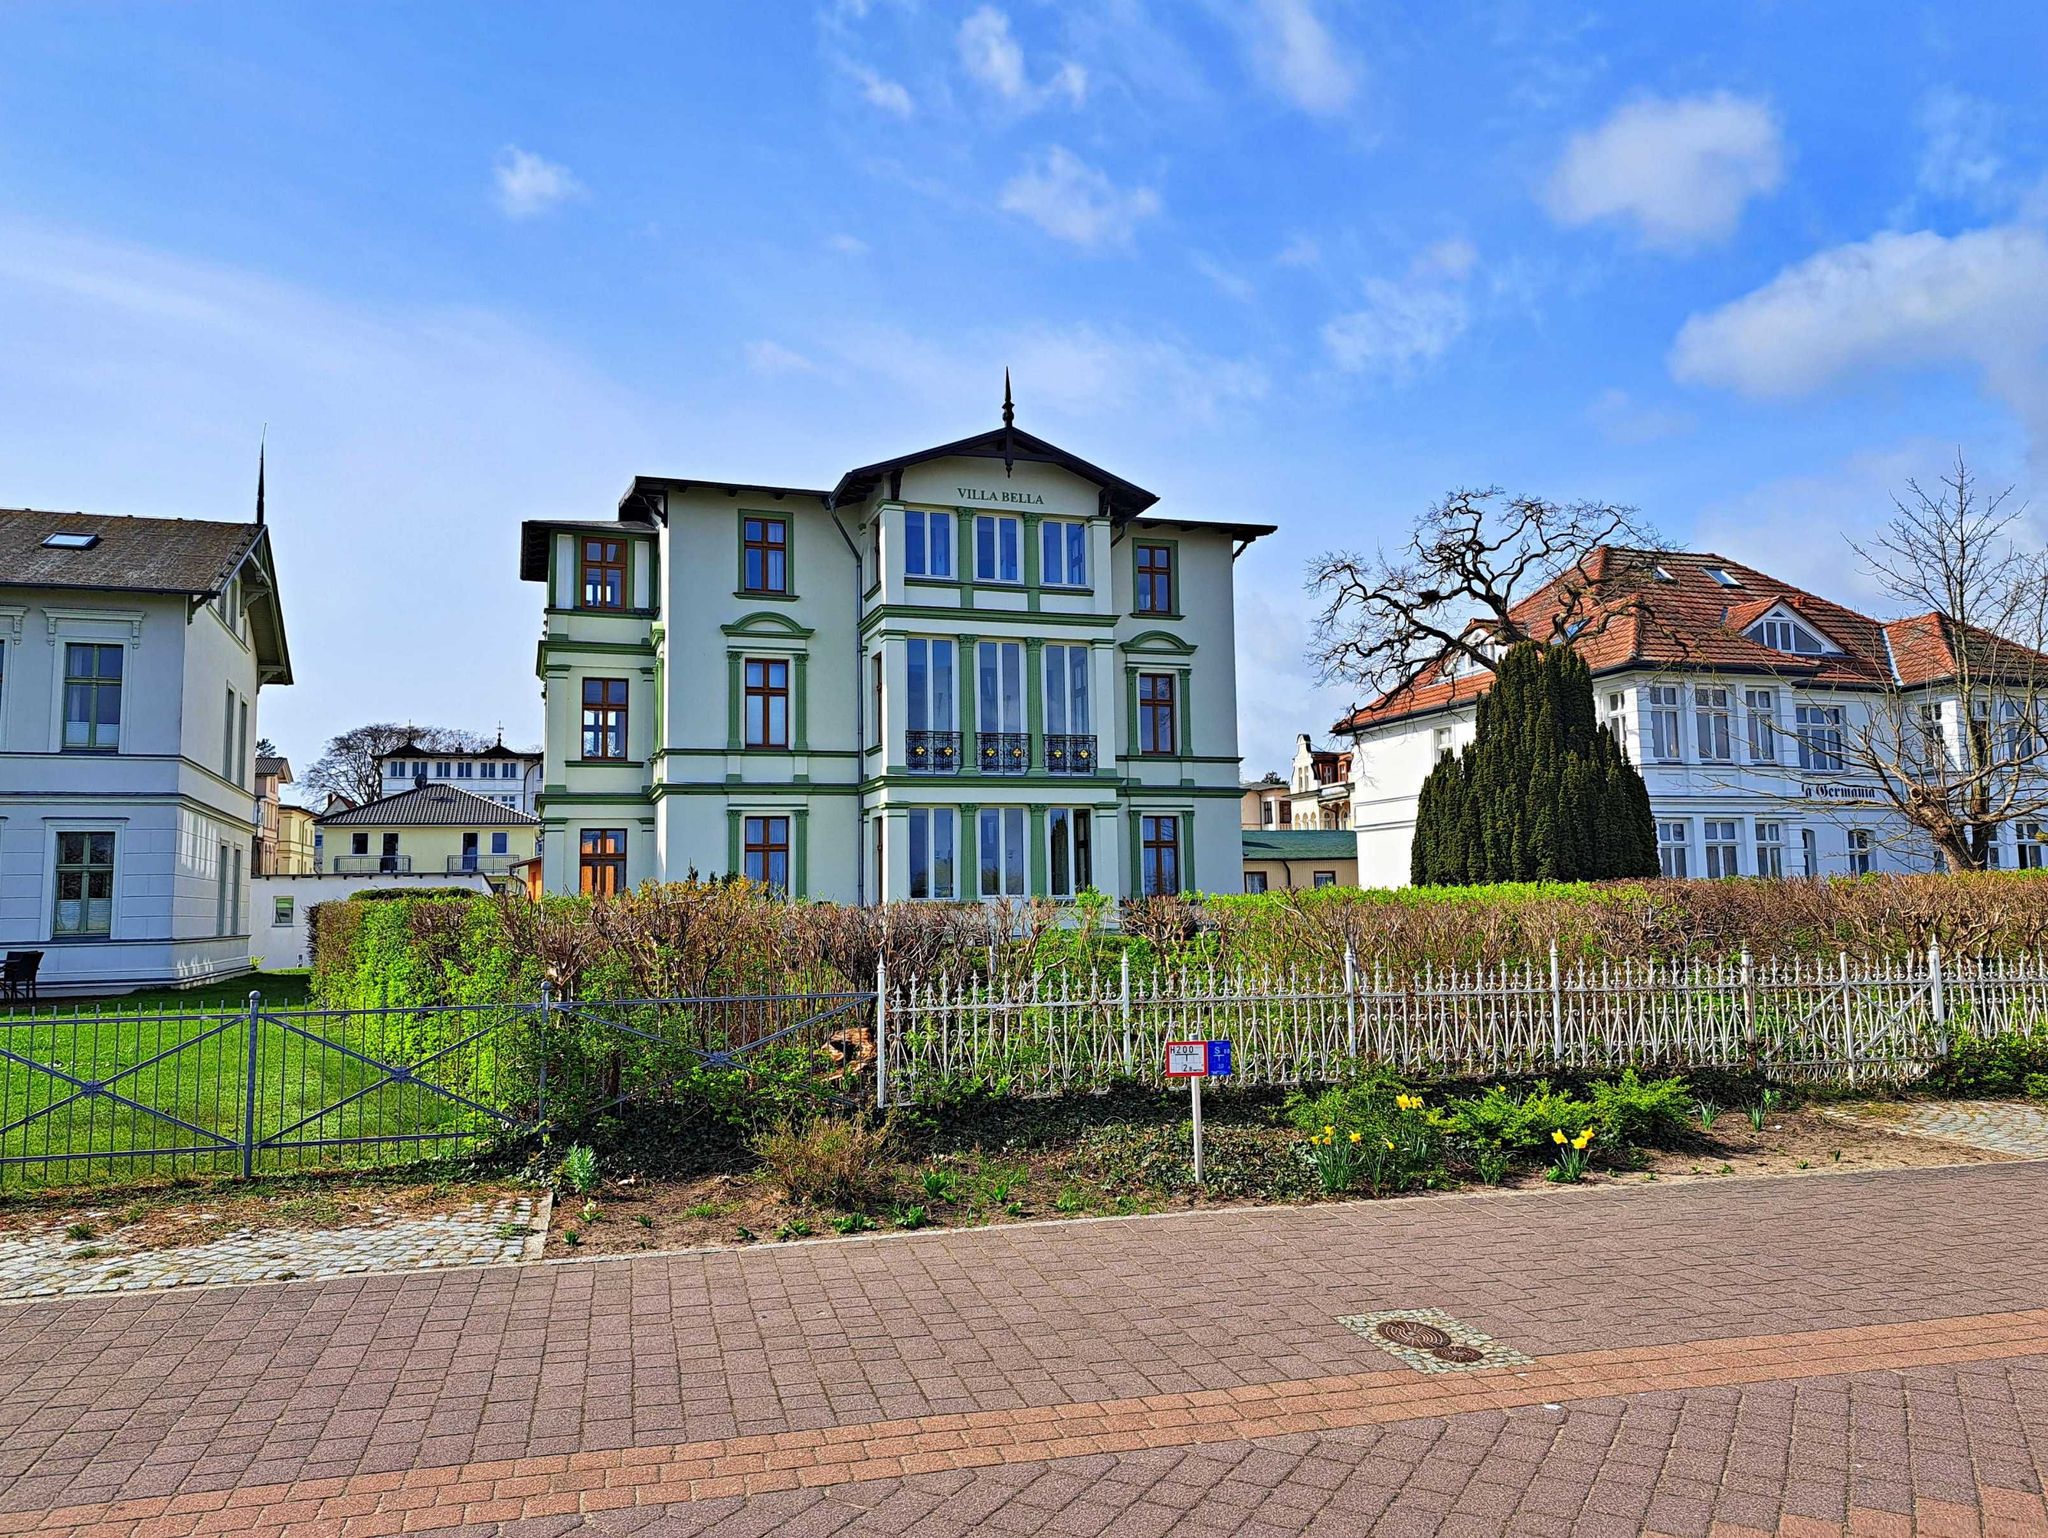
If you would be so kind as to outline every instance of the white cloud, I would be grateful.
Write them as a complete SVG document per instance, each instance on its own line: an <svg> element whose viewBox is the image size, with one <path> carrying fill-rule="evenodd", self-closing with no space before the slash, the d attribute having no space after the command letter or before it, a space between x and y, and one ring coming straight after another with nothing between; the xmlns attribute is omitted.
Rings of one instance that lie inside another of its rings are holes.
<svg viewBox="0 0 2048 1538"><path fill-rule="evenodd" d="M1572 227L1615 217L1633 222L1645 246L1679 251L1731 236L1749 199L1775 190L1782 182L1784 157L1778 122L1766 103L1723 92L1681 99L1645 98L1621 106L1597 128L1573 136L1544 193L1552 217Z"/></svg>
<svg viewBox="0 0 2048 1538"><path fill-rule="evenodd" d="M1032 110L1061 95L1077 107L1085 98L1088 80L1084 69L1072 60L1063 61L1043 86L1032 86L1022 48L1012 33L1008 16L994 5L983 5L963 20L956 37L957 52L968 75L1011 104Z"/></svg>
<svg viewBox="0 0 2048 1538"><path fill-rule="evenodd" d="M1054 145L1037 164L1030 163L1001 190L1000 208L1030 219L1050 235L1089 248L1130 245L1134 225L1160 211L1158 194L1147 188L1119 189L1104 172L1091 167L1061 146Z"/></svg>
<svg viewBox="0 0 2048 1538"><path fill-rule="evenodd" d="M1329 319L1320 334L1327 354L1339 370L1405 378L1440 358L1467 328L1471 313L1463 282L1477 269L1478 251L1472 243L1459 236L1426 246L1412 259L1405 282L1373 277L1363 284L1364 305Z"/></svg>
<svg viewBox="0 0 2048 1538"><path fill-rule="evenodd" d="M849 233L840 232L827 237L826 244L828 249L840 255L857 256L866 254L870 249L868 243Z"/></svg>
<svg viewBox="0 0 2048 1538"><path fill-rule="evenodd" d="M771 376L811 372L815 367L812 361L801 353L773 340L761 339L745 343L744 352L748 366L755 373Z"/></svg>
<svg viewBox="0 0 2048 1538"><path fill-rule="evenodd" d="M1314 0L1261 0L1240 14L1240 23L1254 71L1264 84L1298 108L1315 116L1338 116L1350 106L1359 84L1359 67L1333 39L1316 10Z"/></svg>
<svg viewBox="0 0 2048 1538"><path fill-rule="evenodd" d="M1205 254L1197 252L1190 256L1190 264L1223 295L1241 302L1248 302L1257 297L1257 289L1254 283L1240 273Z"/></svg>
<svg viewBox="0 0 2048 1538"><path fill-rule="evenodd" d="M1925 139L1917 177L1922 190L1936 197L1981 202L1989 200L2001 182L2004 168L2001 158L1993 147L2001 126L1999 109L1992 104L1945 86L1927 94L1915 117Z"/></svg>
<svg viewBox="0 0 2048 1538"><path fill-rule="evenodd" d="M1442 356L1467 327L1470 312L1464 295L1441 287L1404 285L1380 278L1365 283L1365 305L1332 318L1322 327L1322 339L1329 356L1340 370L1404 377Z"/></svg>
<svg viewBox="0 0 2048 1538"><path fill-rule="evenodd" d="M1436 242L1419 252L1411 265L1411 273L1418 277L1443 277L1463 280L1476 266L1479 253L1471 241L1462 237L1453 237Z"/></svg>
<svg viewBox="0 0 2048 1538"><path fill-rule="evenodd" d="M1319 244L1309 236L1297 235L1289 240L1274 257L1275 264L1284 267L1306 268L1318 265L1322 259Z"/></svg>
<svg viewBox="0 0 2048 1538"><path fill-rule="evenodd" d="M1608 442L1621 445L1639 445L1675 436L1690 431L1693 419L1684 411L1637 402L1625 390L1610 388L1599 395L1587 409L1587 419Z"/></svg>
<svg viewBox="0 0 2048 1538"><path fill-rule="evenodd" d="M564 202L585 195L585 190L567 168L517 146L507 146L499 155L493 166L496 199L501 210L508 218L525 219L542 214Z"/></svg>
<svg viewBox="0 0 2048 1538"><path fill-rule="evenodd" d="M2036 455L2048 449L2048 235L2036 228L2009 224L1944 237L1931 232L1879 233L1868 240L1824 250L1780 273L1763 287L1716 310L1688 318L1674 342L1668 363L1675 378L1685 382L1722 386L1756 398L1791 398L1876 371L1960 365L1976 368L1985 389L2013 409L2032 438Z"/></svg>
<svg viewBox="0 0 2048 1538"><path fill-rule="evenodd" d="M906 120L914 114L915 106L909 91L900 83L883 76L869 66L848 60L844 64L858 86L863 100L879 110Z"/></svg>

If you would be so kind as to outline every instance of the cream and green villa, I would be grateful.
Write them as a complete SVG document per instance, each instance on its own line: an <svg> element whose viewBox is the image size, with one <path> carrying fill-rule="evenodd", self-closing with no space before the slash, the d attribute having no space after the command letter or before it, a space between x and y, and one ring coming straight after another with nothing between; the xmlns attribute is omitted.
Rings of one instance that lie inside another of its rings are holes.
<svg viewBox="0 0 2048 1538"><path fill-rule="evenodd" d="M1015 426L1007 398L1000 429L847 472L830 490L640 476L609 521L535 520L522 526L521 577L546 586L538 667L545 699L545 766L540 801L546 890L575 893L738 871L796 896L841 901L938 901L1242 889L1232 587L1234 558L1272 527L1158 516L1155 495Z"/></svg>

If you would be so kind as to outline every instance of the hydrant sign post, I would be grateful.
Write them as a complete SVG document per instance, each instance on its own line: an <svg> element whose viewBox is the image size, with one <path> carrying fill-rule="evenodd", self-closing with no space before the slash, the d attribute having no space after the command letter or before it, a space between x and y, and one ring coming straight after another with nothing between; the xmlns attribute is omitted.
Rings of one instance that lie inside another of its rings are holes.
<svg viewBox="0 0 2048 1538"><path fill-rule="evenodd" d="M1233 1070L1232 1044L1228 1040L1202 1041L1171 1041L1164 1044L1164 1071L1167 1078L1186 1078L1190 1084L1193 1164L1193 1174L1197 1183L1203 1182L1202 1083L1206 1077L1230 1074Z"/></svg>

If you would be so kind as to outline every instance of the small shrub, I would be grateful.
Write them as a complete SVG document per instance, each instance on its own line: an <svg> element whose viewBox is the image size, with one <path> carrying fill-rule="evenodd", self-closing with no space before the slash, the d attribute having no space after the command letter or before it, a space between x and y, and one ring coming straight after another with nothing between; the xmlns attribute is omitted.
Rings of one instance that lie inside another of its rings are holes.
<svg viewBox="0 0 2048 1538"><path fill-rule="evenodd" d="M924 1194L933 1201L950 1203L956 1200L958 1195L959 1175L953 1170L934 1167L921 1172L920 1182Z"/></svg>
<svg viewBox="0 0 2048 1538"><path fill-rule="evenodd" d="M1481 1182L1487 1185L1499 1185L1511 1167L1512 1162L1506 1151L1496 1146L1481 1146L1474 1154L1474 1170Z"/></svg>
<svg viewBox="0 0 2048 1538"><path fill-rule="evenodd" d="M2027 1074L2023 1082L2023 1090L2027 1097L2034 1100L2048 1100L2048 1073L2033 1072Z"/></svg>
<svg viewBox="0 0 2048 1538"><path fill-rule="evenodd" d="M1629 1146L1664 1147L1677 1140L1686 1130L1690 1091L1683 1078L1673 1077L1643 1081L1632 1066L1615 1079L1598 1081L1587 1089L1593 1109L1591 1121L1604 1145L1618 1149Z"/></svg>
<svg viewBox="0 0 2048 1538"><path fill-rule="evenodd" d="M599 1180L599 1164L594 1150L584 1144L575 1144L569 1148L561 1164L561 1179L575 1194L587 1197L595 1190Z"/></svg>
<svg viewBox="0 0 2048 1538"><path fill-rule="evenodd" d="M802 1125L786 1123L757 1135L751 1145L773 1179L795 1203L853 1209L884 1195L888 1181L887 1153L892 1131L890 1123L875 1124L862 1120L819 1118Z"/></svg>
<svg viewBox="0 0 2048 1538"><path fill-rule="evenodd" d="M2009 1031L1988 1037L1966 1032L1954 1037L1949 1057L1935 1066L1925 1081L1930 1090L1963 1097L2006 1096L2023 1092L2028 1075L2048 1073L2048 1032Z"/></svg>
<svg viewBox="0 0 2048 1538"><path fill-rule="evenodd" d="M1322 1190L1327 1194L1341 1194L1351 1192L1358 1180L1362 1163L1361 1146L1364 1134L1356 1130L1341 1134L1334 1124L1328 1124L1320 1131L1309 1135L1307 1157Z"/></svg>
<svg viewBox="0 0 2048 1538"><path fill-rule="evenodd" d="M1551 1130L1561 1126L1584 1125L1595 1118L1595 1106L1551 1086L1548 1080L1540 1080L1520 1096L1504 1086L1493 1085L1480 1094L1451 1102L1432 1115L1438 1129L1479 1149L1497 1149L1513 1160L1534 1160L1549 1150Z"/></svg>

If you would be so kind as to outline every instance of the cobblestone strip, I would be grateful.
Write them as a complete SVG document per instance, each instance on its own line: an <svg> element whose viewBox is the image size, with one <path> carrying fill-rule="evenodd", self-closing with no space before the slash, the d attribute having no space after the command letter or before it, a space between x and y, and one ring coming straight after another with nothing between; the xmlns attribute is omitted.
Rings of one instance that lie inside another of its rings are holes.
<svg viewBox="0 0 2048 1538"><path fill-rule="evenodd" d="M544 1225L531 1196L476 1203L452 1212L425 1217L401 1217L334 1230L243 1229L202 1244L150 1249L123 1242L117 1235L82 1242L56 1227L0 1237L0 1301L213 1284L232 1284L517 1262L527 1257Z"/></svg>
<svg viewBox="0 0 2048 1538"><path fill-rule="evenodd" d="M1806 1332L1556 1354L1516 1367L1457 1375L1383 1371L1125 1399L829 1426L822 1429L434 1467L0 1515L0 1533L70 1534L75 1538L189 1538L250 1532L289 1533L295 1538L375 1538L444 1526L488 1524L763 1494L936 1472L1349 1429L1673 1390L1695 1390L2048 1355L2048 1309Z"/></svg>
<svg viewBox="0 0 2048 1538"><path fill-rule="evenodd" d="M2029 1158L2048 1158L2048 1110L2023 1102L1990 1101L1914 1102L1887 1104L1882 1114L1845 1107L1828 1108L1825 1113L1830 1119L1867 1128L1911 1135Z"/></svg>

